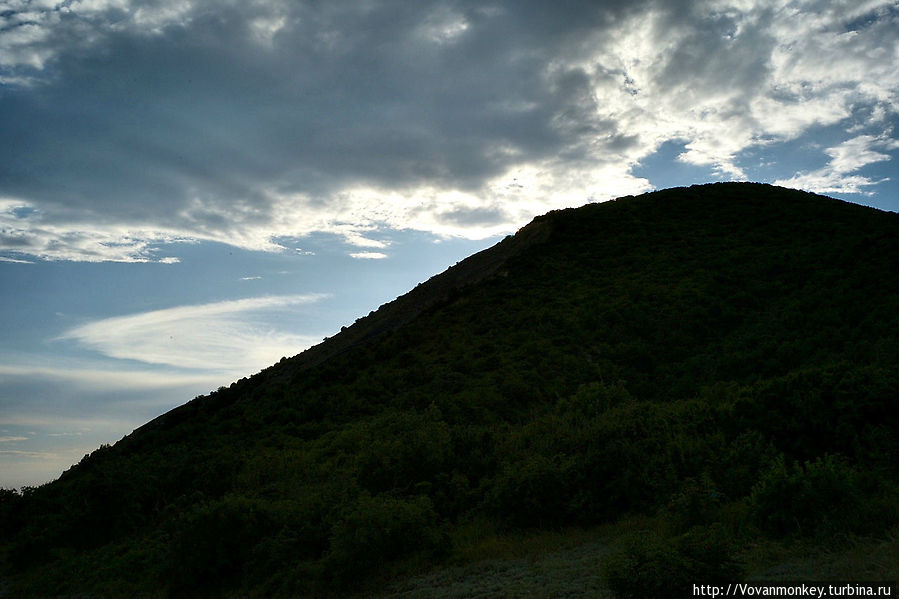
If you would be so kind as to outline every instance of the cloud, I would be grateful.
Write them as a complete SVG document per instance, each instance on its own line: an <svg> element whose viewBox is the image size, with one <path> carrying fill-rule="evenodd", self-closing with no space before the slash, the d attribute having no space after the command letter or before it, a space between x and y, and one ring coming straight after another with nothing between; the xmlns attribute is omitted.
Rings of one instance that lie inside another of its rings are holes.
<svg viewBox="0 0 899 599"><path fill-rule="evenodd" d="M349 256L355 259L384 259L388 257L388 255L384 253L378 252L354 252L349 254Z"/></svg>
<svg viewBox="0 0 899 599"><path fill-rule="evenodd" d="M285 308L319 301L327 296L320 294L306 295L271 296L176 307L95 321L73 328L60 336L58 340L70 340L109 357L143 363L237 375L266 367L284 356L295 355L321 338L283 332L269 324L265 318Z"/></svg>
<svg viewBox="0 0 899 599"><path fill-rule="evenodd" d="M0 365L0 382L29 381L34 380L53 381L83 391L104 392L140 389L145 390L156 390L183 387L198 386L211 389L223 382L220 376L168 371L162 374L158 371L101 367L95 365L43 366L19 361L16 365Z"/></svg>
<svg viewBox="0 0 899 599"><path fill-rule="evenodd" d="M108 440L113 434L121 434L194 396L204 393L235 380L238 375L219 372L192 370L175 367L116 363L101 359L85 359L71 360L56 358L48 365L46 357L17 356L6 360L0 370L0 424L4 429L4 437L28 437L20 440L26 445L15 442L13 448L27 448L42 437L88 437L102 440L101 430Z"/></svg>
<svg viewBox="0 0 899 599"><path fill-rule="evenodd" d="M62 451L0 450L0 488L16 489L25 486L34 486L42 484L57 477L86 453L97 447L84 446L75 450Z"/></svg>
<svg viewBox="0 0 899 599"><path fill-rule="evenodd" d="M33 459L50 460L55 460L59 458L57 454L49 452L39 452L23 450L0 450L0 456L12 456L21 458L21 457Z"/></svg>
<svg viewBox="0 0 899 599"><path fill-rule="evenodd" d="M343 235L345 242L356 247L381 248L386 248L389 244L384 241L367 238L358 231L346 231Z"/></svg>
<svg viewBox="0 0 899 599"><path fill-rule="evenodd" d="M899 141L883 136L860 135L824 151L831 158L825 167L808 173L799 173L790 178L776 181L777 185L802 189L820 193L871 193L865 189L882 182L856 173L864 167L879 162L891 160L891 156L878 150L886 151L899 149Z"/></svg>
<svg viewBox="0 0 899 599"><path fill-rule="evenodd" d="M64 470L101 444L114 441L138 426L195 396L208 392L245 374L190 369L174 366L121 362L100 358L68 358L58 355L51 358L19 353L0 357L0 487L17 487L28 484L39 484L57 477Z"/></svg>
<svg viewBox="0 0 899 599"><path fill-rule="evenodd" d="M899 114L899 8L893 0L819 2L811 0L598 1L558 5L536 2L349 2L228 1L214 4L171 0L7 1L0 15L0 137L0 194L28 212L0 210L0 250L13 260L174 261L157 249L176 240L212 240L261 251L284 251L277 241L323 231L361 242L372 230L409 229L476 239L513 231L539 212L649 190L653 182L632 173L667 140L684 144L681 162L713 168L724 178L746 178L746 150L811 135L825 125L845 128L844 142L857 135L883 136Z"/></svg>
<svg viewBox="0 0 899 599"><path fill-rule="evenodd" d="M48 481L101 443L110 442L145 422L194 397L267 367L282 357L294 355L322 339L292 332L288 324L300 316L303 308L328 297L322 293L256 297L174 307L86 322L47 342L55 346L52 358L20 352L0 356L0 486L17 486Z"/></svg>
<svg viewBox="0 0 899 599"><path fill-rule="evenodd" d="M174 366L116 362L107 359L67 358L57 356L49 362L45 356L16 355L3 357L0 369L0 424L4 429L4 436L28 436L29 443L43 435L58 436L86 436L98 443L116 434L121 434L190 398L229 383L242 375L217 371L192 370Z"/></svg>

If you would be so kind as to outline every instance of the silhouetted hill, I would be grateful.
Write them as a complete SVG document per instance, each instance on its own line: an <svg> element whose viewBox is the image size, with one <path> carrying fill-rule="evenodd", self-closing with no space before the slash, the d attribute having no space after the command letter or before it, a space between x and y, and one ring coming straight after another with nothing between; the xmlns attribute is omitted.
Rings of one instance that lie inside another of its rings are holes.
<svg viewBox="0 0 899 599"><path fill-rule="evenodd" d="M592 526L644 514L662 527L656 537L635 536L605 560L605 584L623 596L659 595L683 582L736 581L758 565L750 547L791 541L818 552L845 538L880 540L899 523L899 430L896 405L899 388L899 216L820 196L758 184L717 184L657 192L543 215L504 241L457 264L308 351L162 415L116 444L93 452L55 482L0 500L6 566L15 588L37 596L89 590L104 596L169 595L300 596L371 590L402 574L461 559L488 535Z"/></svg>

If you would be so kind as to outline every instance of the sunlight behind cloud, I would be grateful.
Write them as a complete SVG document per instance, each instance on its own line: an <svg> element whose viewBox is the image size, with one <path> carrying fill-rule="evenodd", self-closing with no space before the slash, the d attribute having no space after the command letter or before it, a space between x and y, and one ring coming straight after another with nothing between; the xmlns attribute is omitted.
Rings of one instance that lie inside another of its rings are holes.
<svg viewBox="0 0 899 599"><path fill-rule="evenodd" d="M155 253L171 240L215 241L257 251L285 252L277 240L326 233L365 249L382 247L370 231L411 230L475 240L511 232L545 211L646 191L658 184L651 173L633 174L667 143L684 148L676 160L687 171L697 166L723 180L813 178L817 189L866 194L877 183L810 151L816 166L791 174L754 161L756 151L797 140L818 144L822 128L842 129L843 142L862 135L889 140L899 117L899 5L890 0L811 2L800 0L709 0L673 4L659 0L607 1L561 7L498 0L482 7L440 2L410 5L394 0L372 3L257 0L219 5L184 1L85 0L78 2L10 2L0 18L0 132L18 144L0 150L0 197L10 196L33 211L24 215L0 207L0 250L9 259L173 262L176 258Z"/></svg>

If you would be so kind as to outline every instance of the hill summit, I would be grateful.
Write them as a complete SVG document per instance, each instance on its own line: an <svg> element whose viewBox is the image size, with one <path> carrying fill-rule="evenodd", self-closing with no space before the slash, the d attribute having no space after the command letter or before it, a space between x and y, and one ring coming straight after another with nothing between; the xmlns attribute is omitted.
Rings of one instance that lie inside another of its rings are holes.
<svg viewBox="0 0 899 599"><path fill-rule="evenodd" d="M650 518L653 535L624 535L619 552L597 557L598 587L626 596L664 596L662 584L740 580L758 574L761 563L750 547L796 541L811 554L835 550L834 539L895 539L899 513L899 368L899 216L799 191L757 184L731 183L672 189L548 213L488 250L475 254L351 325L324 343L161 416L112 446L103 446L47 486L0 494L0 553L14 589L33 596L90 591L101 596L300 596L372 592L412 572L464 561L487 539L543 530L580 530L637 517ZM875 561L867 575L896 575Z"/></svg>

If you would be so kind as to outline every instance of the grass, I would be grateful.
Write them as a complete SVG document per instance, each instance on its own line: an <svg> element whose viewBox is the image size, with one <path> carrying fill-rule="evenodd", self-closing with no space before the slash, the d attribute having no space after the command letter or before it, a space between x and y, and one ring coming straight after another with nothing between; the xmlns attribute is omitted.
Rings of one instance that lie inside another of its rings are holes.
<svg viewBox="0 0 899 599"><path fill-rule="evenodd" d="M373 596L382 599L420 598L429 599L443 599L455 597L489 598L544 597L613 597L602 581L601 570L602 558L618 538L653 525L655 520L640 516L624 518L612 523L586 529L574 527L548 531L497 531L484 522L471 522L459 528L453 536L455 550L448 560L448 565L434 567L422 574L381 580L376 586L369 586L361 596Z"/></svg>
<svg viewBox="0 0 899 599"><path fill-rule="evenodd" d="M418 597L431 599L457 597L487 598L496 597L612 597L603 585L600 569L602 556L607 550L607 544L601 540L582 544L576 547L530 554L520 557L495 557L467 564L439 568L427 573L391 583L377 597L394 599ZM496 543L503 553L509 551L510 544ZM552 542L548 539L541 542Z"/></svg>
<svg viewBox="0 0 899 599"><path fill-rule="evenodd" d="M467 540L468 544L457 549L447 565L435 567L423 574L404 576L395 570L394 577L377 582L360 595L386 599L422 598L427 599L473 598L484 599L517 598L578 598L582 597L615 598L601 575L603 558L640 531L666 535L667 524L663 519L634 516L589 529L569 528L552 531L521 531L506 533L479 528L475 522L461 529L456 540ZM887 581L899 579L899 526L877 537L856 537L835 539L830 549L822 551L820 540L780 541L757 537L737 553L746 570L746 581ZM411 564L407 572L415 571Z"/></svg>
<svg viewBox="0 0 899 599"><path fill-rule="evenodd" d="M834 540L830 548L822 550L820 542L799 541L781 542L767 541L747 548L743 557L750 566L747 573L747 579L760 581L771 580L816 580L891 581L899 580L899 527L894 527L881 536L873 537L851 537Z"/></svg>

